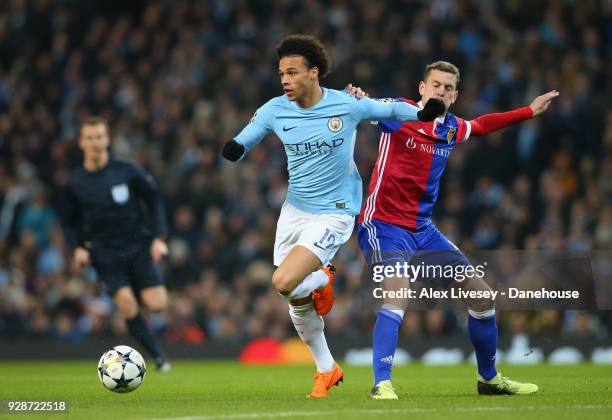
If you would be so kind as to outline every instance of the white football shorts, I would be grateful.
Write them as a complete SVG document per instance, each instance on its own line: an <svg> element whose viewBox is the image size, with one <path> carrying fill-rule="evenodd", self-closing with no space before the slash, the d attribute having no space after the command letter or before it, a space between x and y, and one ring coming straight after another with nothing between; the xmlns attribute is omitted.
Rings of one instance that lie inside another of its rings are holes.
<svg viewBox="0 0 612 420"><path fill-rule="evenodd" d="M286 202L282 206L280 217L278 221L274 249L274 265L279 266L294 246L299 245L306 247L320 259L323 266L327 265L342 245L348 241L353 231L355 220L354 216L346 214L322 214L305 212Z"/></svg>

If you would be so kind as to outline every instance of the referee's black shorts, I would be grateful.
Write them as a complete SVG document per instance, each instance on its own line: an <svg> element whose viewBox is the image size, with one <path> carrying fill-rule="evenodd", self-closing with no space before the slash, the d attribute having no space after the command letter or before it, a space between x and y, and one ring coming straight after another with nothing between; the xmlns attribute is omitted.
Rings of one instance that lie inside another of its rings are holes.
<svg viewBox="0 0 612 420"><path fill-rule="evenodd" d="M106 291L112 296L122 287L127 286L132 287L136 292L146 288L159 285L163 285L164 281L159 267L154 263L150 254L150 242L144 242L120 248L97 245L91 248L92 263L97 273L98 279L105 287Z"/></svg>

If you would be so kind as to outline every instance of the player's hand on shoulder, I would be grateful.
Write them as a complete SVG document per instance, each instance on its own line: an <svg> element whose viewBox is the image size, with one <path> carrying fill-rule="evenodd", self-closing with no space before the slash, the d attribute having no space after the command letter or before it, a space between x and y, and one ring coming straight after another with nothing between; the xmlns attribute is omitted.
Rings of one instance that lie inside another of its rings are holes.
<svg viewBox="0 0 612 420"><path fill-rule="evenodd" d="M353 96L358 100L359 100L365 97L369 97L369 94L365 92L359 87L354 86L350 83L345 87L344 91L348 93L350 95L348 96Z"/></svg>
<svg viewBox="0 0 612 420"><path fill-rule="evenodd" d="M150 251L152 258L155 263L159 263L164 256L168 255L168 247L166 243L163 239L159 238L155 238L152 242Z"/></svg>
<svg viewBox="0 0 612 420"><path fill-rule="evenodd" d="M553 90L545 94L539 96L535 98L529 106L532 110L534 117L546 111L553 100L561 94L557 90Z"/></svg>
<svg viewBox="0 0 612 420"><path fill-rule="evenodd" d="M432 121L439 116L443 115L446 111L446 107L444 103L441 99L435 98L430 98L422 109L417 114L418 120L425 122Z"/></svg>
<svg viewBox="0 0 612 420"><path fill-rule="evenodd" d="M91 264L91 256L90 251L82 247L77 247L74 251L72 260L73 264L73 268L76 272L80 272L83 268Z"/></svg>

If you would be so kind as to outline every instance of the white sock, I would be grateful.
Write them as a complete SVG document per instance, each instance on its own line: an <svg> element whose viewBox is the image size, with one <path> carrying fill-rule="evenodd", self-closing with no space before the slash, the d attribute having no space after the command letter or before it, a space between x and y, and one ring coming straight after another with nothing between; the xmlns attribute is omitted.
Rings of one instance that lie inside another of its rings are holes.
<svg viewBox="0 0 612 420"><path fill-rule="evenodd" d="M332 371L334 360L328 347L324 333L324 323L322 317L318 316L311 303L300 306L295 306L289 305L289 312L294 325L302 341L306 343L315 361L318 371L323 373Z"/></svg>
<svg viewBox="0 0 612 420"><path fill-rule="evenodd" d="M319 289L327 285L329 281L327 274L323 270L319 270L312 273L305 278L287 297L292 300L306 297L310 295L314 290Z"/></svg>
<svg viewBox="0 0 612 420"><path fill-rule="evenodd" d="M404 310L398 309L392 309L389 311L397 315L402 319L403 319L405 312Z"/></svg>
<svg viewBox="0 0 612 420"><path fill-rule="evenodd" d="M394 305L388 304L383 304L381 308L389 311L397 315L402 319L403 319L405 312L405 310L401 309Z"/></svg>

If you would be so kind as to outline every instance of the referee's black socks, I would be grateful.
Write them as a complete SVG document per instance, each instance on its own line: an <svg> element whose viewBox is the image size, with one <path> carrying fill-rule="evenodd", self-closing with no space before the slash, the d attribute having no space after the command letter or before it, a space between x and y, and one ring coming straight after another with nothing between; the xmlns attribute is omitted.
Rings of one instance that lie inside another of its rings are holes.
<svg viewBox="0 0 612 420"><path fill-rule="evenodd" d="M161 351L149 327L143 317L139 313L133 318L125 320L130 333L151 355L156 361L166 357L164 355Z"/></svg>

